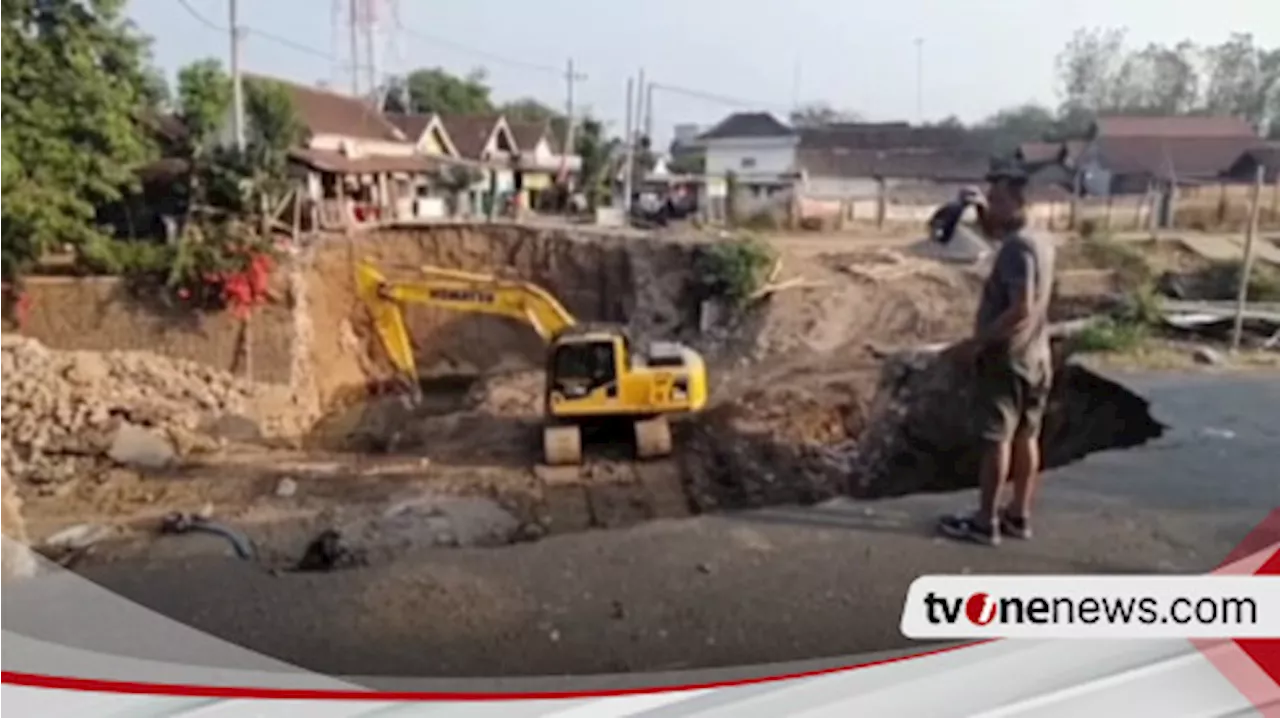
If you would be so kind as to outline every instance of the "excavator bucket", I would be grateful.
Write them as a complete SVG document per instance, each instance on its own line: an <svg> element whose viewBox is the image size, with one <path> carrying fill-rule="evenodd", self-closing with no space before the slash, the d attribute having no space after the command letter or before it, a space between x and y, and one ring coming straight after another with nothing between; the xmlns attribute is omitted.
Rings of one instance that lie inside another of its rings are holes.
<svg viewBox="0 0 1280 718"><path fill-rule="evenodd" d="M379 271L365 261L357 264L355 277L357 297L368 307L375 329L388 356L395 368L416 386L418 378L412 347L399 303L383 296L382 290L387 280Z"/></svg>

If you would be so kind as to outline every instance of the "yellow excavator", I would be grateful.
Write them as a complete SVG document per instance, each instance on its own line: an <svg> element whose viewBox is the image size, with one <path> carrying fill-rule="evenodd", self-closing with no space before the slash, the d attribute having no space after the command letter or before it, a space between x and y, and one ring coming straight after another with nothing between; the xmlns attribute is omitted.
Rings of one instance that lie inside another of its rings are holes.
<svg viewBox="0 0 1280 718"><path fill-rule="evenodd" d="M669 415L696 412L704 407L709 393L704 359L690 347L672 342L654 342L644 354L636 353L622 328L581 325L551 293L529 282L426 266L421 279L391 282L370 263L361 261L355 270L358 297L368 306L378 335L393 366L415 387L419 386L417 369L402 310L409 304L508 317L528 323L548 344L544 400L546 423L543 433L544 461L550 465L580 464L582 457L582 428L591 422L619 418L633 422L637 453L640 459L663 457L673 451Z"/></svg>

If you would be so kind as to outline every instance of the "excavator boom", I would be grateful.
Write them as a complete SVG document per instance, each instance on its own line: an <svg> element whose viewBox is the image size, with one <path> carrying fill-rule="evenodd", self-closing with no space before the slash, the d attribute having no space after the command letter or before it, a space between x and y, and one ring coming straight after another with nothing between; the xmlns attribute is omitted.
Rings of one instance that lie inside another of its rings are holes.
<svg viewBox="0 0 1280 718"><path fill-rule="evenodd" d="M548 291L527 282L434 267L423 267L424 279L409 281L389 281L371 264L362 261L356 268L356 294L369 308L378 334L390 359L397 369L417 383L416 365L402 310L404 304L413 303L458 311L504 316L526 322L545 340L549 341L566 329L577 324L575 319Z"/></svg>

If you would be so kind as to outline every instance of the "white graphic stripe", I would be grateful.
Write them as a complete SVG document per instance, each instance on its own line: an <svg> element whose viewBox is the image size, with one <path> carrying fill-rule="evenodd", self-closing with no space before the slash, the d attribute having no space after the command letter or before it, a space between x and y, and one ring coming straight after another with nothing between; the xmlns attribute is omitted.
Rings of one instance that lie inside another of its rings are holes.
<svg viewBox="0 0 1280 718"><path fill-rule="evenodd" d="M544 718L623 718L692 699L709 693L713 688L669 693L649 694L603 698L578 707L559 712L547 714Z"/></svg>

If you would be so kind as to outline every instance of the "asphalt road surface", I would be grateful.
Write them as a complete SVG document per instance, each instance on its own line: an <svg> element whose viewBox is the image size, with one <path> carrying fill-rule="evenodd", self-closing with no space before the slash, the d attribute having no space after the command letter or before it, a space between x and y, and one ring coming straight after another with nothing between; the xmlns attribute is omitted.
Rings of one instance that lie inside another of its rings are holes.
<svg viewBox="0 0 1280 718"><path fill-rule="evenodd" d="M938 513L969 507L975 492L858 503L848 501L651 523L627 530L573 534L501 549L433 550L391 564L327 574L271 576L248 564L216 556L146 567L118 564L84 569L93 581L195 627L305 668L344 675L517 676L675 670L841 656L912 646L897 630L905 591L915 576L932 572L1201 572L1214 568L1271 509L1280 505L1276 467L1280 458L1280 383L1275 376L1158 376L1121 378L1152 400L1155 417L1172 427L1163 439L1138 449L1099 454L1050 474L1038 509L1036 540L989 548L944 542L931 534Z"/></svg>

